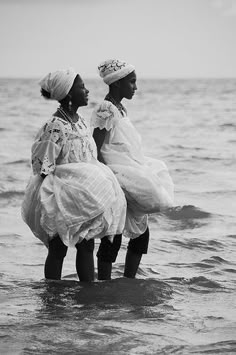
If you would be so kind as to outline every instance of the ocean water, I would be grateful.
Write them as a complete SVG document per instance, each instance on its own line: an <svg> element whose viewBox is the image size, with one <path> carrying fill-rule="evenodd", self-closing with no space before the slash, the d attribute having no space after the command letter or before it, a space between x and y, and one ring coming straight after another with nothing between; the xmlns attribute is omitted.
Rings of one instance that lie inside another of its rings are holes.
<svg viewBox="0 0 236 355"><path fill-rule="evenodd" d="M236 354L236 263L235 259L236 231L236 80L139 80L137 93L132 101L124 102L130 116L143 138L144 149L148 155L164 160L168 166L175 184L175 207L161 214L150 216L151 239L148 254L144 256L136 280L123 279L124 262L127 243L125 238L117 261L114 265L112 281L99 281L89 284L78 282L75 269L75 250L71 248L65 260L62 281L45 281L43 274L44 263L47 252L45 247L33 235L21 219L20 208L26 184L30 174L30 148L37 131L56 109L56 103L46 101L40 97L37 80L21 79L0 79L0 308L0 354L207 354ZM93 108L105 95L105 86L97 80L84 80L91 93L88 107L81 109L83 116L88 119Z"/></svg>

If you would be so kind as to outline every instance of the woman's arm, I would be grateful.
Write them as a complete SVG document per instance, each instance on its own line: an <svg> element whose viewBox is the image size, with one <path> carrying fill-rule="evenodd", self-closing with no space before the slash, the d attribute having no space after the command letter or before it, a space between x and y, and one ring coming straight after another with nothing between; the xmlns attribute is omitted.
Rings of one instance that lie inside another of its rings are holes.
<svg viewBox="0 0 236 355"><path fill-rule="evenodd" d="M39 174L43 179L49 174L53 173L56 167L56 163L58 158L61 153L67 139L65 133L65 129L63 124L55 119L52 121L47 122L44 126L40 131L32 147L32 165L34 174Z"/></svg>
<svg viewBox="0 0 236 355"><path fill-rule="evenodd" d="M101 130L99 128L95 128L94 130L93 137L95 141L97 148L98 155L98 159L100 162L105 164L104 160L101 153L101 148L103 144L105 139L106 133L107 132L105 128Z"/></svg>

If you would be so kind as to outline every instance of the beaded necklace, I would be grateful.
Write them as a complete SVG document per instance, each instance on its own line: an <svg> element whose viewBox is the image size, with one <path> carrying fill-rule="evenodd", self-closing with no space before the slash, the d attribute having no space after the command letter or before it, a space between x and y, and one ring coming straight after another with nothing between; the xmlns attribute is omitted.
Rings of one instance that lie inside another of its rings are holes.
<svg viewBox="0 0 236 355"><path fill-rule="evenodd" d="M116 106L119 111L122 115L123 117L125 113L126 116L127 115L127 111L125 107L120 103L116 102L116 100L112 97L110 93L108 93L105 98L105 100L109 101Z"/></svg>
<svg viewBox="0 0 236 355"><path fill-rule="evenodd" d="M59 106L58 111L66 121L67 121L71 124L72 128L72 129L77 130L76 126L69 114L67 114L61 106L60 108ZM79 120L80 116L78 115L77 114L78 118L77 123L80 128L82 129L82 127L79 123Z"/></svg>

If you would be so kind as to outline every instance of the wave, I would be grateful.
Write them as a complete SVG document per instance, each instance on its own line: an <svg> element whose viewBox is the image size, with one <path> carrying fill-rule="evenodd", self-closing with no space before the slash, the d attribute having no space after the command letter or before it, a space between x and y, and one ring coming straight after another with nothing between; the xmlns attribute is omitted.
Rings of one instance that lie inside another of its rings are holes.
<svg viewBox="0 0 236 355"><path fill-rule="evenodd" d="M191 150L201 151L205 150L204 148L200 147L195 147L185 146L180 144L176 145L170 144L169 146L172 150L172 148L176 149L187 150L193 151Z"/></svg>
<svg viewBox="0 0 236 355"><path fill-rule="evenodd" d="M225 123L220 125L219 127L224 128L231 128L229 129L234 128L236 129L236 124L234 123L230 123L232 122L228 123Z"/></svg>
<svg viewBox="0 0 236 355"><path fill-rule="evenodd" d="M168 209L159 213L160 214L152 215L150 217L150 221L154 221L159 224L160 227L165 230L177 230L194 229L199 228L209 223L209 219L214 215L209 212L205 211L197 207L190 205L185 205L183 206L177 206L173 208Z"/></svg>
<svg viewBox="0 0 236 355"><path fill-rule="evenodd" d="M11 248L16 246L17 244L19 247L19 241L22 241L22 236L17 234L12 233L6 234L8 233L2 233L4 234L0 234L0 248L1 246L2 250L11 249ZM15 259L13 263L12 262L12 267L16 265ZM4 254L3 253L2 258L4 258Z"/></svg>
<svg viewBox="0 0 236 355"><path fill-rule="evenodd" d="M187 239L180 239L182 240L177 239L167 240L162 240L166 243L172 244L179 247L192 250L198 249L203 250L218 251L223 249L224 247L225 246L221 243L213 239L209 240L201 240L198 238L189 238Z"/></svg>
<svg viewBox="0 0 236 355"><path fill-rule="evenodd" d="M189 156L191 157L186 158L186 161L191 161L193 159L199 160L210 161L219 161L223 160L222 157L210 157L206 156L194 155Z"/></svg>
<svg viewBox="0 0 236 355"><path fill-rule="evenodd" d="M226 260L218 256L212 256L208 259L203 259L202 262L203 262L214 265L224 264L227 263L225 264L231 263Z"/></svg>
<svg viewBox="0 0 236 355"><path fill-rule="evenodd" d="M26 164L28 166L30 166L30 162L29 159L19 159L21 160L10 161L5 163L5 165L11 165Z"/></svg>
<svg viewBox="0 0 236 355"><path fill-rule="evenodd" d="M220 283L216 281L211 280L203 276L197 276L199 277L194 277L188 280L187 285L189 285L189 289L191 292L204 293L208 293L214 291L225 291L225 287L220 285Z"/></svg>
<svg viewBox="0 0 236 355"><path fill-rule="evenodd" d="M212 216L212 214L197 207L192 205L185 205L183 206L177 206L173 208L171 208L162 213L163 214L170 219L174 220L193 219L197 219L208 218Z"/></svg>
<svg viewBox="0 0 236 355"><path fill-rule="evenodd" d="M225 190L220 190L208 191L204 191L204 194L209 195L220 195L224 194L222 195L231 194L233 197L235 193L236 195L236 190L232 190L224 189Z"/></svg>
<svg viewBox="0 0 236 355"><path fill-rule="evenodd" d="M180 286L188 286L189 290L194 292L203 293L215 291L226 291L226 288L218 282L210 279L204 276L195 276L191 278L179 277L172 277L164 280L169 284L175 284L175 288L173 285L173 288L178 289L181 293ZM185 287L183 292L187 292L186 291Z"/></svg>
<svg viewBox="0 0 236 355"><path fill-rule="evenodd" d="M206 288L215 289L219 289L224 288L224 287L220 285L220 283L209 279L203 276L198 276L188 279L183 279L183 282L184 284L194 286L192 285L199 286Z"/></svg>
<svg viewBox="0 0 236 355"><path fill-rule="evenodd" d="M214 343L210 343L202 345L192 346L188 346L183 349L181 354L183 355L196 354L212 354L217 355L217 354L221 355L226 354L235 354L236 352L236 341L232 339L232 340L221 341Z"/></svg>
<svg viewBox="0 0 236 355"><path fill-rule="evenodd" d="M176 269L177 268L184 270L182 269L190 269L194 270L195 269L199 269L203 272L205 273L206 271L209 275L209 271L212 275L223 275L224 271L231 273L236 273L236 270L232 268L220 269L218 268L219 266L217 262L215 264L213 260L209 260L207 259L199 262L191 263L169 263L168 266L171 266ZM228 263L231 264L229 262L225 262L228 264Z"/></svg>
<svg viewBox="0 0 236 355"><path fill-rule="evenodd" d="M225 272L232 273L236 273L236 269L228 268L222 270Z"/></svg>
<svg viewBox="0 0 236 355"><path fill-rule="evenodd" d="M192 267L196 267L202 269L215 269L213 268L217 267L217 273L222 273L223 270L221 268L220 272L218 269L219 265L224 264L231 264L231 263L224 259L217 256L213 256L208 259L204 259L200 262L191 264L190 266Z"/></svg>
<svg viewBox="0 0 236 355"><path fill-rule="evenodd" d="M181 148L186 150L186 153L184 154L178 151L179 150L173 151L169 154L166 154L165 157L168 161L173 163L175 166L176 159L180 162L187 163L185 162L192 163L198 161L207 161L212 162L216 161L216 162L225 160L225 158L221 158L223 157L219 155L217 156L212 155L212 156L201 154L189 154L188 155L187 150L192 150L196 151L200 149L197 148ZM185 170L183 171L188 170L185 165L183 168L181 167L180 171ZM193 173L196 174L197 170ZM207 153L205 154L209 154L211 153Z"/></svg>
<svg viewBox="0 0 236 355"><path fill-rule="evenodd" d="M9 199L14 198L21 197L23 196L25 192L22 190L23 191L8 190L10 191L6 191L0 192L0 198L5 199Z"/></svg>
<svg viewBox="0 0 236 355"><path fill-rule="evenodd" d="M236 234L229 234L231 235L227 235L226 238L229 238L236 239Z"/></svg>
<svg viewBox="0 0 236 355"><path fill-rule="evenodd" d="M18 239L22 237L21 235L13 233L3 233L5 234L0 234L0 240L1 238L14 239Z"/></svg>

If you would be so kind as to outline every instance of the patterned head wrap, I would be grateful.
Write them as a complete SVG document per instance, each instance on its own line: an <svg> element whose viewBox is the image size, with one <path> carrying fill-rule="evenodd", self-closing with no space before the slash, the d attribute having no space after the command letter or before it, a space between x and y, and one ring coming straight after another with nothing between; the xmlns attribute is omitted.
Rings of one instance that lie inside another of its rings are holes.
<svg viewBox="0 0 236 355"><path fill-rule="evenodd" d="M99 74L103 80L107 85L109 85L125 77L129 74L135 70L134 66L129 64L124 61L119 60L115 59L111 59L103 62L98 66Z"/></svg>
<svg viewBox="0 0 236 355"><path fill-rule="evenodd" d="M64 98L66 97L70 90L77 75L77 73L71 68L64 70L58 70L54 72L52 72L45 76L39 83L42 89L43 89L50 93L50 99L60 101Z"/></svg>

